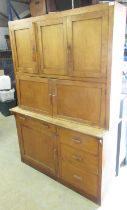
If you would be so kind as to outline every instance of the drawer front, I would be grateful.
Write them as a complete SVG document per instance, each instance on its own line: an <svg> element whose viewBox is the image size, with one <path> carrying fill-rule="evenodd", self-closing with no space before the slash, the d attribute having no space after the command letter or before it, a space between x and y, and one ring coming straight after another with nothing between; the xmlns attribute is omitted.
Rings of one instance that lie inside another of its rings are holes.
<svg viewBox="0 0 127 210"><path fill-rule="evenodd" d="M98 176L96 175L91 174L83 171L64 161L62 161L61 166L61 175L60 175L63 181L65 181L69 184L70 184L78 189L83 191L88 194L93 196L96 197L98 196Z"/></svg>
<svg viewBox="0 0 127 210"><path fill-rule="evenodd" d="M99 144L97 139L83 134L80 134L80 133L65 129L59 129L60 142L64 144L70 145L71 146L77 149L82 149L80 150L86 151L92 154L97 155L98 155L98 146Z"/></svg>
<svg viewBox="0 0 127 210"><path fill-rule="evenodd" d="M98 174L98 157L85 152L80 150L74 149L71 147L61 144L61 158L66 161L68 161L80 169L84 168L85 169L90 172L94 174Z"/></svg>
<svg viewBox="0 0 127 210"><path fill-rule="evenodd" d="M50 132L48 131L55 133L56 133L56 127L54 125L47 123L46 122L34 119L31 118L23 115L17 115L17 119L20 123L30 127L33 129L36 129L38 131L42 131L42 130L46 132Z"/></svg>

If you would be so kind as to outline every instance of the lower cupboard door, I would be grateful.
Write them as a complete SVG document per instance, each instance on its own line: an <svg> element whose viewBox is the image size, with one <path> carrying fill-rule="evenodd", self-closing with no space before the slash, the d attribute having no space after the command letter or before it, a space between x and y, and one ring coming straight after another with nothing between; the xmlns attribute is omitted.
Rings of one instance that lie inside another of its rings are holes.
<svg viewBox="0 0 127 210"><path fill-rule="evenodd" d="M70 164L64 161L62 161L61 166L60 177L61 175L62 180L70 184L78 189L83 191L87 194L96 197L98 196L98 176L90 173L84 172L84 170L81 170Z"/></svg>
<svg viewBox="0 0 127 210"><path fill-rule="evenodd" d="M33 167L38 167L45 170L47 172L49 172L55 175L56 173L56 139L54 134L49 132L40 132L30 128L23 125L21 127L21 131L22 139L21 137L22 153L23 159L24 159L32 164Z"/></svg>

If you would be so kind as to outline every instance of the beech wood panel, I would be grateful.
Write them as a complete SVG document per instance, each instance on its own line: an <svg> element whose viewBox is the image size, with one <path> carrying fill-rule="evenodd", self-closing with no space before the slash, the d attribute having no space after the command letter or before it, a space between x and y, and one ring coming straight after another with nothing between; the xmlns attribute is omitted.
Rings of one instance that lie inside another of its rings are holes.
<svg viewBox="0 0 127 210"><path fill-rule="evenodd" d="M89 136L90 137L95 137L94 140L96 139L97 142L105 136L108 131L108 130L101 128L95 127L85 124L75 122L75 121L63 119L64 118L53 118L52 116L44 115L40 114L42 113L32 112L28 110L25 110L20 107L16 107L11 109L11 112L16 115L16 114L20 114L26 116L24 117L28 117L51 124L55 125L62 128L68 129L70 131L77 132L81 134L85 134L84 137L85 138ZM96 148L95 144L94 147ZM91 149L90 150L91 152Z"/></svg>
<svg viewBox="0 0 127 210"><path fill-rule="evenodd" d="M74 120L91 124L99 126L105 127L105 114L106 116L105 109L105 105L106 101L105 96L106 92L105 91L105 87L103 84L91 83L75 81L60 80L56 80L55 82L54 80L54 85L55 91L53 95L53 108L54 106L53 113L58 117L69 118Z"/></svg>
<svg viewBox="0 0 127 210"><path fill-rule="evenodd" d="M39 167L52 174L56 175L57 171L57 155L56 157L57 151L57 146L56 137L55 133L51 132L49 128L48 133L44 126L42 126L40 132L38 129L38 123L36 124L35 120L34 123L34 127L32 124L25 123L25 120L23 124L23 115L22 118L20 117L17 118L17 124L19 129L20 129L18 133L19 133L20 142L21 148L21 154L23 159L30 162L30 163L34 165L35 164ZM32 122L32 119L28 119L31 120ZM22 119L22 124L21 122Z"/></svg>
<svg viewBox="0 0 127 210"><path fill-rule="evenodd" d="M60 174L60 178L67 182L69 184L70 184L75 187L79 189L84 191L85 192L89 195L91 195L95 197L98 197L98 176L96 175L91 174L83 170L81 170L74 166L64 161L61 162Z"/></svg>
<svg viewBox="0 0 127 210"><path fill-rule="evenodd" d="M61 152L61 159L65 161L67 161L78 168L82 170L84 170L88 172L90 172L94 174L98 174L98 156L95 156L88 153L80 150L78 149L74 149L73 147L62 144L61 143L61 148L60 146Z"/></svg>
<svg viewBox="0 0 127 210"><path fill-rule="evenodd" d="M26 22L28 23L23 24L19 23L18 25L13 26L11 30L12 38L12 45L13 55L16 71L16 72L29 73L38 73L38 64L37 57L36 38L36 34L34 24L30 21Z"/></svg>
<svg viewBox="0 0 127 210"><path fill-rule="evenodd" d="M67 46L66 27L66 18L60 18L56 19L43 21L41 21L37 23L38 31L38 41L40 64L41 69L41 73L50 74L66 75L67 73Z"/></svg>
<svg viewBox="0 0 127 210"><path fill-rule="evenodd" d="M70 71L71 75L75 76L88 77L106 77L107 65L107 60L108 38L108 10L102 12L102 11L97 12L87 13L83 15L76 15L68 17L68 39L70 67Z"/></svg>
<svg viewBox="0 0 127 210"><path fill-rule="evenodd" d="M19 102L19 105L24 108L33 110L47 114L52 115L52 105L51 96L50 83L50 79L43 78L25 77L21 79L18 79L17 82L17 86Z"/></svg>
<svg viewBox="0 0 127 210"><path fill-rule="evenodd" d="M98 155L98 140L96 138L90 137L91 136L80 134L82 133L72 131L67 129L59 128L59 139L62 144L65 144L70 146L73 147L78 150L78 149L89 153L91 154Z"/></svg>
<svg viewBox="0 0 127 210"><path fill-rule="evenodd" d="M34 119L34 118L19 114L19 115L16 116L16 119L17 117L19 123L25 125L25 126L29 125L31 127L36 127L36 130L40 132L40 131L45 130L45 132L49 132L56 133L56 126L50 123L42 121L43 120Z"/></svg>

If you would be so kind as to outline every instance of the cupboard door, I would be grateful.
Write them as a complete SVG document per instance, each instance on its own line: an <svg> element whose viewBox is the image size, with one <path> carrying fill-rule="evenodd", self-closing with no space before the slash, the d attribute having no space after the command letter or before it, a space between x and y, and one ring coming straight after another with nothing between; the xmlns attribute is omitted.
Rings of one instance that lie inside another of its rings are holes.
<svg viewBox="0 0 127 210"><path fill-rule="evenodd" d="M58 19L52 20L48 20L42 21L37 23L38 28L39 40L38 38L39 42L38 44L39 46L40 56L40 60L41 72L47 74L51 74L66 75L67 73L67 49L66 30L66 18L60 18Z"/></svg>
<svg viewBox="0 0 127 210"><path fill-rule="evenodd" d="M52 105L50 85L50 79L42 78L41 78L23 77L17 80L18 97L19 101L19 105L23 107L23 108L30 109L34 111L41 112L44 114L52 115Z"/></svg>
<svg viewBox="0 0 127 210"><path fill-rule="evenodd" d="M55 93L53 99L54 107L53 111L55 116L60 117L62 117L69 118L73 120L79 121L92 124L94 125L103 126L105 125L105 105L106 101L105 96L105 85L101 84L86 82L73 81L61 80L56 80L56 88Z"/></svg>
<svg viewBox="0 0 127 210"><path fill-rule="evenodd" d="M46 130L49 128L42 127L41 130L38 129L36 125L36 123L34 123L34 126L31 126L27 123L21 123L20 121L20 124L18 124L20 127L20 139L21 153L23 160L29 163L38 168L43 169L47 172L51 172L50 173L55 175L56 173L56 167L57 155L56 157L57 152L57 148L56 135L49 130ZM17 121L19 123L18 118ZM31 121L33 121L32 118Z"/></svg>
<svg viewBox="0 0 127 210"><path fill-rule="evenodd" d="M14 52L14 61L16 69L17 72L32 73L38 73L37 58L36 44L35 37L35 31L34 24L33 24L30 22L27 22L23 23L25 24L21 23L14 25L11 31L12 37L12 48Z"/></svg>
<svg viewBox="0 0 127 210"><path fill-rule="evenodd" d="M106 77L106 70L108 42L108 11L96 12L88 13L81 15L70 16L68 19L68 42L69 56L69 60L70 66L69 67L70 75L74 76L85 77Z"/></svg>

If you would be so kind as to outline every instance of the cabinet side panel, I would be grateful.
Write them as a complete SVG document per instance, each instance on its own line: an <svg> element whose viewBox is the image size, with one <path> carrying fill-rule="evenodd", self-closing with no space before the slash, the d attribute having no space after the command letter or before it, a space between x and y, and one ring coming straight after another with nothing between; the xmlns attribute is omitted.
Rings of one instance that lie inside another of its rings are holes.
<svg viewBox="0 0 127 210"><path fill-rule="evenodd" d="M106 112L107 112L106 126L107 128L111 128L118 119L119 115L120 95L121 91L122 75L123 60L124 50L125 33L126 17L126 9L125 7L121 5L116 3L114 7L113 5L109 10L109 38L108 57L108 66L107 85L107 108Z"/></svg>

